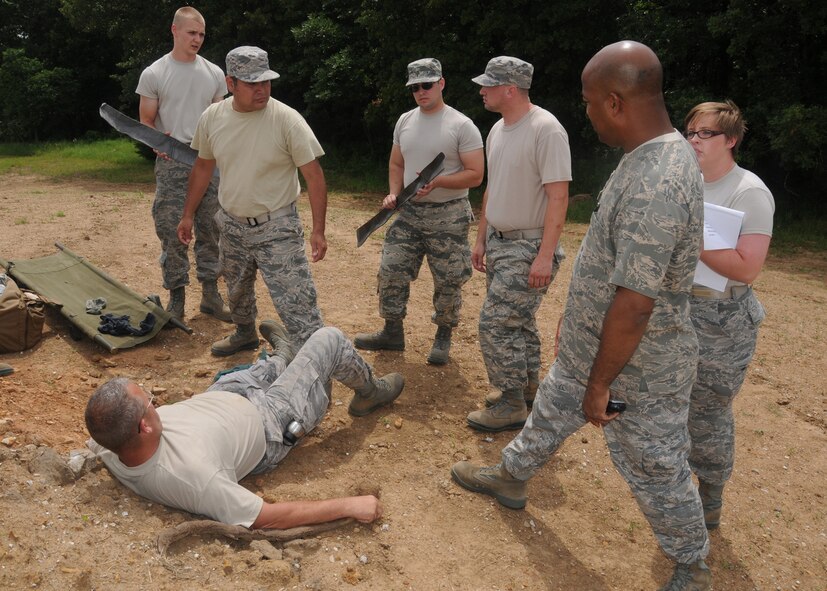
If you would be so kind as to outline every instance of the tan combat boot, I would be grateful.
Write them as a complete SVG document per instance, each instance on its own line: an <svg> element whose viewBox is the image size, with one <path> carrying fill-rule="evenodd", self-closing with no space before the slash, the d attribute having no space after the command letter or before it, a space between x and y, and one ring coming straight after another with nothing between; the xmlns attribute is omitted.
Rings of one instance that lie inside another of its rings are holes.
<svg viewBox="0 0 827 591"><path fill-rule="evenodd" d="M525 507L527 499L527 482L515 478L500 464L490 467L477 467L466 461L455 463L451 470L452 479L465 489L494 497L501 504L512 509L521 509Z"/></svg>
<svg viewBox="0 0 827 591"><path fill-rule="evenodd" d="M469 413L467 417L467 422L472 428L483 431L496 432L507 430L516 430L522 428L528 416L526 402L520 397L515 398L503 398L491 407Z"/></svg>
<svg viewBox="0 0 827 591"><path fill-rule="evenodd" d="M449 353L451 346L452 330L452 326L439 326L436 333L432 348L427 358L427 363L434 365L445 365L449 359Z"/></svg>
<svg viewBox="0 0 827 591"><path fill-rule="evenodd" d="M401 393L404 386L404 377L397 373L391 373L379 378L371 377L368 383L363 387L356 389L348 409L349 414L360 417L368 414L381 407L392 403Z"/></svg>
<svg viewBox="0 0 827 591"><path fill-rule="evenodd" d="M279 322L272 320L266 320L261 323L259 327L259 331L264 338L273 348L273 355L282 357L288 365L292 362L297 352L286 329Z"/></svg>
<svg viewBox="0 0 827 591"><path fill-rule="evenodd" d="M539 385L537 381L530 380L524 390L524 398L528 408L532 408ZM499 390L493 389L485 396L485 406L489 408L501 400L502 396L502 392Z"/></svg>
<svg viewBox="0 0 827 591"><path fill-rule="evenodd" d="M211 350L213 355L222 357L231 355L243 350L254 350L258 348L259 344L259 340L256 334L254 324L248 325L236 325L236 331L229 336L213 344Z"/></svg>
<svg viewBox="0 0 827 591"><path fill-rule="evenodd" d="M168 313L179 320L183 320L184 316L185 298L185 288L183 286L170 290L170 299L165 309Z"/></svg>
<svg viewBox="0 0 827 591"><path fill-rule="evenodd" d="M698 560L697 562L689 564L676 564L673 575L669 582L658 591L711 591L712 587L712 580L711 571L703 560Z"/></svg>
<svg viewBox="0 0 827 591"><path fill-rule="evenodd" d="M218 290L216 280L206 281L202 283L202 296L199 308L200 312L211 315L223 322L232 322L231 313L229 309L223 300Z"/></svg>
<svg viewBox="0 0 827 591"><path fill-rule="evenodd" d="M722 492L725 485L717 485L705 482L699 479L699 492L703 506L705 525L708 530L719 528L722 509Z"/></svg>
<svg viewBox="0 0 827 591"><path fill-rule="evenodd" d="M365 333L357 334L354 340L354 345L357 349L368 350L390 350L403 351L405 348L403 322L400 318L400 320L386 320L382 330L374 333Z"/></svg>

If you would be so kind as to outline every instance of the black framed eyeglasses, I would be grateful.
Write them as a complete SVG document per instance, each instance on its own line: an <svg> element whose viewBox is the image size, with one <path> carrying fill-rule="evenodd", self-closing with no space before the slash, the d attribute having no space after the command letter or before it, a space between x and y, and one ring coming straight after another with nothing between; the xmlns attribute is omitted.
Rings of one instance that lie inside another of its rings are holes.
<svg viewBox="0 0 827 591"><path fill-rule="evenodd" d="M435 82L424 82L420 84L413 84L409 86L410 91L413 93L419 92L420 88L424 90L430 90L434 86Z"/></svg>
<svg viewBox="0 0 827 591"><path fill-rule="evenodd" d="M686 130L683 135L688 139L692 139L696 135L703 140L709 139L716 136L724 134L724 131L718 131L706 129L700 129L702 130L692 131Z"/></svg>

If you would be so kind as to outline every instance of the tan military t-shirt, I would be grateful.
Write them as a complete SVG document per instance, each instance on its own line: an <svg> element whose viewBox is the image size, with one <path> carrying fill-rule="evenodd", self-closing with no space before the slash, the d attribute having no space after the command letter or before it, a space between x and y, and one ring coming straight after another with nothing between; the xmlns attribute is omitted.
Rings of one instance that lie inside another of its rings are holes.
<svg viewBox="0 0 827 591"><path fill-rule="evenodd" d="M205 159L215 159L221 174L219 201L223 209L233 215L241 217L255 217L286 206L296 201L300 192L298 168L325 154L305 119L295 110L271 97L265 109L248 113L236 112L232 106L232 96L207 108L199 121L191 146Z"/></svg>
<svg viewBox="0 0 827 591"><path fill-rule="evenodd" d="M548 183L571 180L571 160L567 133L557 119L547 111L535 105L516 124L505 126L502 119L495 124L488 135L486 147L488 165L487 204L485 215L488 224L500 231L523 230L543 227L547 204L547 198L543 186Z"/></svg>

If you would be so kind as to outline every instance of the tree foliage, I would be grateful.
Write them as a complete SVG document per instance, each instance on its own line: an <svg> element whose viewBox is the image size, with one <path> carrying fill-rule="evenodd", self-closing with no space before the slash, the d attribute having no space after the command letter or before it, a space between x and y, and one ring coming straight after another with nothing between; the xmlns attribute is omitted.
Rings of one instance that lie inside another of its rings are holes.
<svg viewBox="0 0 827 591"><path fill-rule="evenodd" d="M204 0L196 5L207 20L207 37L201 54L223 67L225 53L238 45L257 45L269 51L272 67L282 75L274 85L274 95L303 112L325 144L356 145L384 158L390 148L390 132L398 115L414 105L404 85L406 63L428 55L441 59L446 79L446 101L472 117L485 134L497 117L484 110L471 78L481 73L490 57L506 54L522 57L536 66L531 100L555 113L568 130L575 162L575 188L592 191L606 176L598 165L616 158L598 142L584 114L580 96L580 71L595 50L621 38L637 39L651 45L664 63L667 100L673 121L680 129L684 114L697 102L731 98L743 108L750 129L740 158L767 181L779 199L779 210L827 212L820 198L825 189L824 149L827 121L822 88L827 56L827 3L810 0L605 0L601 2L582 0L424 0L281 0L277 2ZM138 105L134 91L141 70L171 48L170 23L180 1L160 0L6 0L0 3L0 140L76 137L91 129L104 129L96 115L99 102L108 101L134 114Z"/></svg>

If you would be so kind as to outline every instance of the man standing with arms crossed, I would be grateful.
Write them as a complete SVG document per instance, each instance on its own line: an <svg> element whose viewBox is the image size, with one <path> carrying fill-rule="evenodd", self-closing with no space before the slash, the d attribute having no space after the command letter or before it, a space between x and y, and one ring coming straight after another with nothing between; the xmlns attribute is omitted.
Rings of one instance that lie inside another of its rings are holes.
<svg viewBox="0 0 827 591"><path fill-rule="evenodd" d="M466 461L453 465L452 476L463 488L493 496L508 508L521 509L526 505L526 483L548 460L565 440L587 422L602 428L613 463L628 484L664 552L676 563L673 577L660 591L709 591L712 577L704 560L710 548L701 503L688 463L690 443L687 422L699 347L690 317L690 294L703 230L703 187L692 149L671 124L662 93L663 70L657 57L646 45L626 40L601 49L588 63L582 73L582 93L589 119L603 144L624 149L624 156L603 189L576 259L561 327L558 357L537 393L535 404L523 430L502 452L502 463L492 467L477 467ZM609 409L610 394L627 405L622 414Z"/></svg>
<svg viewBox="0 0 827 591"><path fill-rule="evenodd" d="M354 342L357 348L371 350L405 350L403 320L406 315L411 282L417 278L423 257L427 256L434 283L434 312L432 318L437 330L432 349L427 359L429 364L442 365L448 362L453 327L457 326L462 301L461 290L472 274L468 233L473 216L468 199L468 189L480 185L484 174L484 155L481 134L469 118L443 102L443 92L445 85L440 62L432 57L409 63L407 86L411 91L418 107L402 115L396 124L389 166L389 192L382 205L389 210L396 207L397 194L408 184L441 152L445 154L443 173L419 190L416 197L401 212L386 234L378 278L380 316L385 320L385 327L377 333L357 335Z"/></svg>
<svg viewBox="0 0 827 591"><path fill-rule="evenodd" d="M535 315L564 255L558 247L568 203L568 186L571 179L571 163L567 132L551 113L531 103L528 92L532 81L533 65L515 57L501 56L489 61L484 74L472 80L480 85L485 109L502 114L502 119L495 124L487 138L488 179L472 261L474 268L487 274L488 291L480 314L479 331L480 345L491 385L502 393L486 401L491 407L469 413L467 420L471 427L485 431L500 431L522 427L527 417L527 401L532 401L539 382L541 345Z"/></svg>
<svg viewBox="0 0 827 591"><path fill-rule="evenodd" d="M170 135L190 145L200 115L212 103L222 100L227 93L224 75L220 68L198 55L205 37L205 22L202 14L192 7L182 7L176 11L171 28L174 43L172 51L159 59L143 71L136 92L140 95L139 116L142 123ZM155 165L156 195L152 210L156 233L162 244L161 264L164 288L171 292L166 310L179 319L184 318L185 288L189 283L189 269L188 246L178 240L176 231L183 209L191 166L170 159L164 154L158 154ZM219 245L219 232L213 218L218 209L218 181L212 179L194 219L196 237L194 248L197 277L202 286L201 312L210 314L223 321L230 322L230 312L218 292L217 279L220 274Z"/></svg>
<svg viewBox="0 0 827 591"><path fill-rule="evenodd" d="M226 81L232 96L208 108L200 119L191 145L199 152L191 176L183 215L178 228L178 237L185 245L192 239L193 219L217 164L223 175L219 193L220 210L216 216L222 239L222 266L228 286L230 307L237 331L212 345L211 352L217 356L229 356L239 351L259 348L254 322L257 314L255 290L256 270L260 270L276 309L296 346L301 346L323 323L305 250L304 231L296 207L301 188L298 177L299 170L306 181L313 221L311 239L312 261L324 259L327 248L325 233L327 193L323 171L318 160L324 152L308 124L297 111L270 97L271 81L280 76L269 68L267 53L258 47L242 46L230 51L226 57L227 73Z"/></svg>

